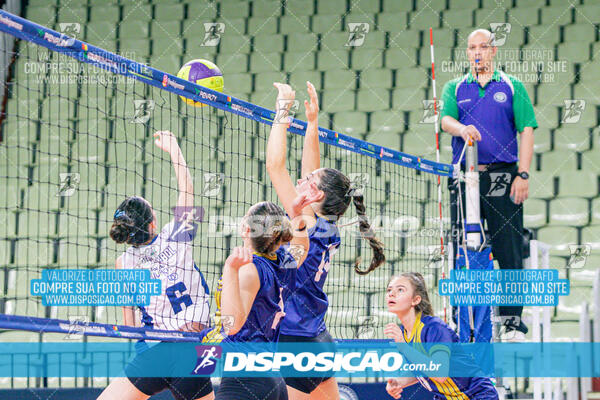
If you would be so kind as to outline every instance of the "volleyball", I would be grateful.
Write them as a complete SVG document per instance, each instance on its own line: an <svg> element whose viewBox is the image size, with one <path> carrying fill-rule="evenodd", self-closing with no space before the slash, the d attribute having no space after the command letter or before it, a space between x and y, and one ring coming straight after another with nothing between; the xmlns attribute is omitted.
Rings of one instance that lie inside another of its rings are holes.
<svg viewBox="0 0 600 400"><path fill-rule="evenodd" d="M224 84L223 75L217 65L210 61L202 59L196 59L188 62L182 66L177 75L178 77L219 92L223 91ZM180 98L188 104L198 107L206 106L205 104L180 96Z"/></svg>

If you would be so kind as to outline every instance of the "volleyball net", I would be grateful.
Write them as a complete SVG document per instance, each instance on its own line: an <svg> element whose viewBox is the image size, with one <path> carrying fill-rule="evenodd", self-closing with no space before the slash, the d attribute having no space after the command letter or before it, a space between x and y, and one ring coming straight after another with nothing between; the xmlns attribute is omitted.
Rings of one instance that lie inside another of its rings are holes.
<svg viewBox="0 0 600 400"><path fill-rule="evenodd" d="M223 67L225 88L222 94L177 78L174 71L161 71L104 50L0 10L0 26L3 57L11 61L2 86L6 99L1 108L0 185L5 189L0 201L0 328L61 332L60 321L78 321L107 329L95 331L99 336L114 336L108 326L123 324L120 307L107 305L47 306L40 296L31 296L31 280L40 279L43 270L85 269L90 270L112 269L126 247L114 243L108 235L116 208L127 196L138 195L147 199L157 214L159 229L171 220L179 191L169 156L154 145L154 131L171 130L177 137L194 181L195 204L201 211L196 221L196 237L191 243L195 263L204 276L211 292L211 316L217 311L213 295L225 260L233 246L241 244L238 226L247 209L258 201L279 201L265 171L266 145L271 125L278 116L272 111L235 98L236 88L227 85L227 68ZM339 169L351 179L354 189L363 193L369 222L385 246L386 263L366 276L355 274L354 266L358 259L364 269L370 261L372 250L360 234L353 206L339 222L342 246L332 259L325 288L330 304L326 322L332 336L342 339L383 339L383 327L394 318L385 310L384 293L391 275L411 270L424 274L436 314L443 315L442 299L437 294L437 283L448 263L440 249L440 223L444 237L450 235L450 220L446 207L440 209L437 185L452 175L454 166L433 162L320 127L322 166ZM306 126L301 108L289 127L287 161L293 179L300 178L303 137ZM25 332L0 332L0 340L24 341ZM180 95L204 103L204 107L187 106ZM442 204L447 204L447 190L442 190ZM433 126L430 137L423 141L435 141ZM327 103L321 103L322 113L327 113ZM372 124L371 133L380 129ZM277 94L273 88L273 105Z"/></svg>

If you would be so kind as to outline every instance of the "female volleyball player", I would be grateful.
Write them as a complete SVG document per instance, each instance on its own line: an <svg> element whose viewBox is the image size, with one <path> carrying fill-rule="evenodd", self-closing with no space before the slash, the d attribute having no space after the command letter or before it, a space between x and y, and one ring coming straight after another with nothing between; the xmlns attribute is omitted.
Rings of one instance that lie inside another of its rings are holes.
<svg viewBox="0 0 600 400"><path fill-rule="evenodd" d="M192 231L185 225L194 222L181 217L168 223L160 232L156 232L157 225L156 214L147 200L141 197L127 197L116 210L110 236L117 243L125 243L131 246L116 260L116 268L142 268L150 270L152 278L161 280L162 295L152 296L149 306L138 306L141 317L136 317L133 307L123 307L124 323L130 326L142 325L156 329L192 331L199 332L209 324L209 290L203 276L192 259ZM126 369L127 378L116 378L100 395L100 400L127 399L145 399L168 388L177 400L214 399L213 389L209 378L152 378L136 377L136 373L142 371L152 351L143 341L138 346L139 353ZM192 178L176 138L170 131L159 131L154 134L156 146L169 154L176 174L179 192L176 214L193 215L194 190Z"/></svg>
<svg viewBox="0 0 600 400"><path fill-rule="evenodd" d="M386 296L388 310L397 315L403 327L399 327L396 323L389 323L384 330L385 335L397 342L412 344L431 343L460 342L455 332L440 319L434 316L423 277L420 273L407 272L393 277L388 285ZM386 389L390 395L396 399L400 398L403 388L418 383L433 393L436 399L455 399L498 400L498 394L489 378L479 377L466 378L446 377L430 377L422 375L415 377L406 377L389 379ZM433 346L426 358L441 364L441 368L453 369L453 363L461 363L461 367L476 371L477 365L469 365L469 361L457 355L450 359L447 348L440 348L436 351ZM418 353L419 362L423 361L424 354ZM411 354L407 354L406 358L413 362L417 361L411 359Z"/></svg>
<svg viewBox="0 0 600 400"><path fill-rule="evenodd" d="M288 84L273 83L278 90L277 105L277 120L273 123L267 147L267 170L280 200L289 215L295 194L312 193L315 186L318 190L319 201L303 209L302 213L306 217L310 243L310 249L305 261L298 271L296 289L286 303L286 316L282 323L280 341L293 342L316 342L327 343L333 341L325 326L324 318L328 307L328 299L323 288L330 266L331 257L340 246L340 237L336 222L346 211L353 200L360 221L359 226L362 236L368 240L373 252L373 258L368 269L364 271L355 266L356 273L366 274L375 269L385 261L382 243L374 236L365 214L365 207L362 195L351 195L351 184L349 179L338 170L330 168L320 168L319 136L317 119L319 108L316 91L312 83L306 82L311 102L305 101L306 115L308 126L306 132L303 149L301 171L302 177L295 187L286 168L287 126L285 122L296 94ZM291 400L340 398L335 378L285 378Z"/></svg>
<svg viewBox="0 0 600 400"><path fill-rule="evenodd" d="M236 248L227 259L223 270L221 299L224 300L220 310L223 316L230 316L233 321L225 341L234 342L274 342L278 340L281 319L286 315L284 308L285 300L294 289L297 267L303 263L309 248L309 242L306 230L306 224L301 215L302 209L317 200L315 187L312 193L299 195L292 202L289 217L293 220L290 222L281 208L270 202L261 202L251 207L245 216L242 225L242 235L244 247ZM253 378L223 377L216 400L288 400L285 381L281 377ZM289 246L281 246L287 242L291 242Z"/></svg>

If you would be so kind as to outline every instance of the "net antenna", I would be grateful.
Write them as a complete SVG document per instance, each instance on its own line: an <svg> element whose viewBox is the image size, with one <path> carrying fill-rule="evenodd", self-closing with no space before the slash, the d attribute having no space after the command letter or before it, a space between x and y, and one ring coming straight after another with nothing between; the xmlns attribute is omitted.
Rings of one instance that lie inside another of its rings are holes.
<svg viewBox="0 0 600 400"><path fill-rule="evenodd" d="M436 145L436 162L440 163L440 152L439 129L439 114L437 106L437 101L435 77L434 58L434 53L433 32L430 26L430 48L432 77L434 120L434 126ZM440 176L437 176L438 207L439 217L440 251L440 255L442 262L442 279L446 279L446 268L448 268L445 262L445 251L443 231L442 200L442 193L441 180ZM446 296L443 296L443 302L444 322L447 322L447 300Z"/></svg>

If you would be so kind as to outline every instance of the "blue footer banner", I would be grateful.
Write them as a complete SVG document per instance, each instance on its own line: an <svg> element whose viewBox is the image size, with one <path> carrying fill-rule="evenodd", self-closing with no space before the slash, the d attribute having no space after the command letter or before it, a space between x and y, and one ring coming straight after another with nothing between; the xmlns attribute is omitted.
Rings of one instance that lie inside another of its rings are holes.
<svg viewBox="0 0 600 400"><path fill-rule="evenodd" d="M333 343L269 343L149 343L145 346L128 343L95 342L91 343L0 343L0 377L75 377L152 376L156 377L231 376L241 377L290 376L387 377L417 376L447 377L600 377L600 343L509 343L495 344L473 343L432 343L411 345L384 341L342 341ZM481 357L492 352L495 357ZM491 366L484 360L494 360Z"/></svg>

